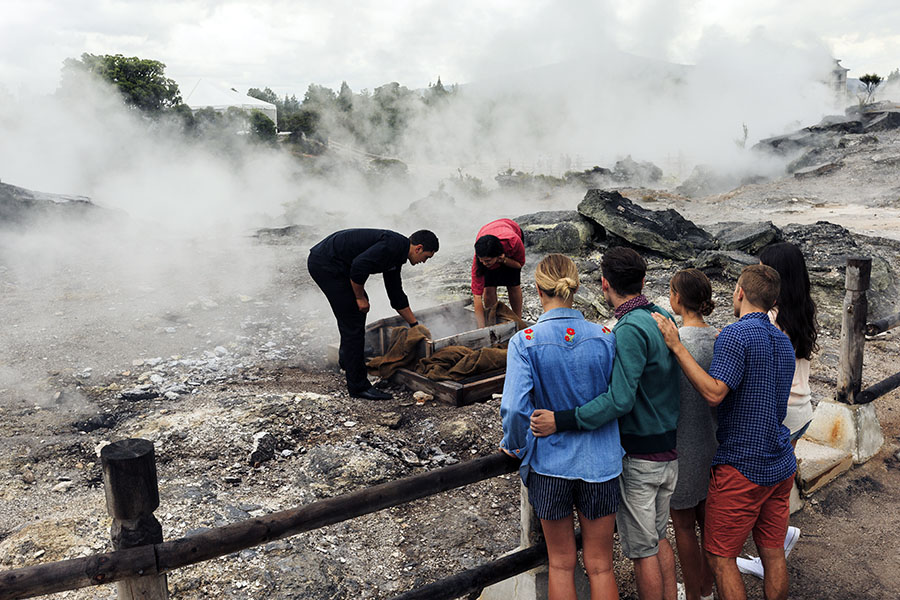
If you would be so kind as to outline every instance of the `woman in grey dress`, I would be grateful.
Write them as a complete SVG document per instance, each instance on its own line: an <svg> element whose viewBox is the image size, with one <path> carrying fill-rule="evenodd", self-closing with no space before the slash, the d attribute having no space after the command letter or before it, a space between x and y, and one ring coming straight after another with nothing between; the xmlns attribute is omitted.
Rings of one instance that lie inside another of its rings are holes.
<svg viewBox="0 0 900 600"><path fill-rule="evenodd" d="M695 523L703 532L705 503L709 481L710 466L717 447L715 409L711 408L682 373L680 388L680 413L677 425L676 449L678 454L679 474L675 491L671 499L670 509L687 600L704 600L712 598L714 577L701 550L695 531ZM705 323L703 317L709 315L714 307L710 282L704 273L696 269L686 269L676 273L670 282L670 302L673 312L683 318L683 325L679 330L680 339L697 362L706 370L712 359L717 330Z"/></svg>

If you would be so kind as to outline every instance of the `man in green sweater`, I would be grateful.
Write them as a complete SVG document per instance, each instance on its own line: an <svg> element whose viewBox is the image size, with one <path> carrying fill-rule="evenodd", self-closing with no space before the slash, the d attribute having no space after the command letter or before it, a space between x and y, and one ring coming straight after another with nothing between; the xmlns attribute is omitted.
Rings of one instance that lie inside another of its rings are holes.
<svg viewBox="0 0 900 600"><path fill-rule="evenodd" d="M669 502L677 481L676 425L678 420L680 367L667 347L652 315L657 312L670 319L671 315L649 302L642 293L646 268L645 260L632 249L617 247L605 253L601 262L603 295L613 308L618 321L613 329L616 340L616 352L608 391L576 409L555 412L539 409L532 414L531 428L535 437L550 435L558 431L595 429L617 418L625 455L620 480L621 502L617 517L617 525L624 554L633 560L638 594L641 600L674 600L677 594L674 553L665 535L669 512Z"/></svg>

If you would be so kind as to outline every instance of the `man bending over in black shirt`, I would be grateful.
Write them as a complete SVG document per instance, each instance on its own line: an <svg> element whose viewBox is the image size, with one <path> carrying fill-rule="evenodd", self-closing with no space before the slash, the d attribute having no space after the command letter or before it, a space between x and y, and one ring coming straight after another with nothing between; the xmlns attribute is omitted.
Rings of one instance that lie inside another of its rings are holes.
<svg viewBox="0 0 900 600"><path fill-rule="evenodd" d="M402 288L400 272L402 266L407 260L413 265L425 262L438 251L439 243L435 234L427 230L420 230L407 237L389 230L375 229L348 229L333 233L311 248L308 263L309 273L326 296L336 318L340 335L340 365L345 371L350 396L376 400L390 399L391 395L373 388L367 377L364 355L366 313L370 310L364 285L370 274L383 273L384 283L391 305L410 326L416 325L418 321L409 307L408 299Z"/></svg>

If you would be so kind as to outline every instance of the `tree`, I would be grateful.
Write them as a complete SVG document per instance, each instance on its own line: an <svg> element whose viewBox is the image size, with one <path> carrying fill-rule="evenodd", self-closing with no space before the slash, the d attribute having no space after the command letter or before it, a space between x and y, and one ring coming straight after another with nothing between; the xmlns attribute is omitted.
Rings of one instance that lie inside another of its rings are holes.
<svg viewBox="0 0 900 600"><path fill-rule="evenodd" d="M337 98L337 104L341 111L346 112L351 112L353 105L353 93L346 81L343 81Z"/></svg>
<svg viewBox="0 0 900 600"><path fill-rule="evenodd" d="M247 95L252 97L278 106L279 102L277 95L268 86L264 90L260 90L257 88L250 88L247 93Z"/></svg>
<svg viewBox="0 0 900 600"><path fill-rule="evenodd" d="M253 110L250 115L249 121L251 133L259 140L263 142L274 142L277 136L275 123L267 116L259 110Z"/></svg>
<svg viewBox="0 0 900 600"><path fill-rule="evenodd" d="M115 86L128 104L148 113L155 113L183 104L177 84L171 79L165 77L165 64L158 61L133 57L125 57L121 54L111 55L95 55L84 52L80 59L65 59L63 70L63 85L65 86L73 73L86 73L99 77Z"/></svg>
<svg viewBox="0 0 900 600"><path fill-rule="evenodd" d="M876 89L882 81L882 79L879 75L872 73L874 74L864 74L859 80L865 87L865 94L864 99L861 99L861 104L866 105L874 98L874 94Z"/></svg>
<svg viewBox="0 0 900 600"><path fill-rule="evenodd" d="M436 83L434 84L429 83L428 90L424 98L426 104L431 105L444 101L451 95L451 91L448 91L443 85L439 76Z"/></svg>

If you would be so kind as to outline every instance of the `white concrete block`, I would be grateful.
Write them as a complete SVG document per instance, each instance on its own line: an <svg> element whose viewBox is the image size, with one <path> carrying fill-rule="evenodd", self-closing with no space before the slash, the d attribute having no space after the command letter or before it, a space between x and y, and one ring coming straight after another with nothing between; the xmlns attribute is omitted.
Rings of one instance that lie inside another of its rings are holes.
<svg viewBox="0 0 900 600"><path fill-rule="evenodd" d="M830 401L823 401L817 405L812 424L803 438L827 446L844 450L851 454L855 463L859 464L865 462L877 453L884 440L874 406L870 404L858 405L851 405Z"/></svg>
<svg viewBox="0 0 900 600"><path fill-rule="evenodd" d="M851 453L845 449L827 446L813 442L803 438L798 442L795 452L797 457L800 482L800 486L804 494L812 493L851 468L853 463L853 458Z"/></svg>

